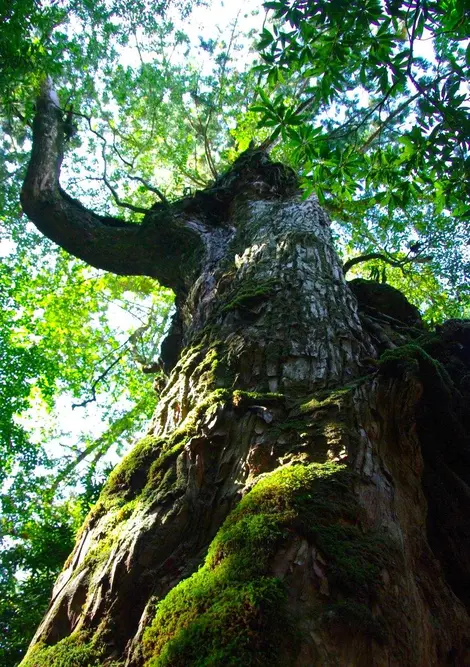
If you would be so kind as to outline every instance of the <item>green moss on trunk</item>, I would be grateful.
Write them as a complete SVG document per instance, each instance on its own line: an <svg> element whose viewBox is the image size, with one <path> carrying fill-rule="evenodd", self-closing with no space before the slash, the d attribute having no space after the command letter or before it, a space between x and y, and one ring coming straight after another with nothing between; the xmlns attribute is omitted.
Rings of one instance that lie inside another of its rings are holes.
<svg viewBox="0 0 470 667"><path fill-rule="evenodd" d="M359 605L363 604L378 579L381 567L389 554L383 534L363 533L357 522L360 511L352 492L353 475L346 467L332 463L287 466L265 476L245 497L227 518L211 545L204 564L200 570L174 588L158 605L154 621L145 633L144 644L148 667L180 667L218 665L278 665L285 644L295 645L295 628L286 608L287 595L282 581L271 575L271 562L281 546L296 532L319 547L328 565L327 572L332 585L345 601L336 617L356 626L364 615L356 613ZM368 616L361 630L367 633L372 619ZM348 609L355 611L348 617Z"/></svg>
<svg viewBox="0 0 470 667"><path fill-rule="evenodd" d="M22 667L99 667L103 665L104 648L97 639L92 639L87 633L77 632L62 640L53 646L48 646L42 643L36 644L22 663ZM119 663L106 662L108 667L118 667Z"/></svg>

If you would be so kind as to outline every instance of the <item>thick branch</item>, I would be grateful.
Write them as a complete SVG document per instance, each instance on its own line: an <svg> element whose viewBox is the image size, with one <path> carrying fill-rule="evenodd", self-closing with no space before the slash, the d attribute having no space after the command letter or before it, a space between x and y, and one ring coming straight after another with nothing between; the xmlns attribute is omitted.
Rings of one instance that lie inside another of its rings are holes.
<svg viewBox="0 0 470 667"><path fill-rule="evenodd" d="M401 260L390 257L382 253L371 253L363 255L357 256L344 263L343 268L344 275L357 264L376 259L380 260L394 267L403 269L406 264L414 263L418 263L420 264L431 261L431 257L427 256L418 256L410 257L409 255Z"/></svg>
<svg viewBox="0 0 470 667"><path fill-rule="evenodd" d="M195 233L169 211L164 222L150 211L142 224L136 225L117 218L101 216L89 210L62 190L59 183L60 170L63 153L63 128L62 113L56 93L52 88L51 82L48 78L43 84L37 103L37 110L33 128L33 149L21 196L23 210L41 232L70 253L95 267L123 275L147 275L158 279L162 285L177 289L184 283L185 264L190 256L199 249L199 240Z"/></svg>

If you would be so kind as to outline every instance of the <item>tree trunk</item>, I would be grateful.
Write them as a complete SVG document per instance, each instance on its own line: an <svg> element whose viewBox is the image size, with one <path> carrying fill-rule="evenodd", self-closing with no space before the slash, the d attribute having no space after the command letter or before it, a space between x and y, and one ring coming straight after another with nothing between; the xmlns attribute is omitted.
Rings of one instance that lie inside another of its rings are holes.
<svg viewBox="0 0 470 667"><path fill-rule="evenodd" d="M469 392L469 323L453 321L431 336L422 328L417 311L392 288L355 280L349 287L332 245L328 218L314 199L301 199L291 172L255 150L239 160L224 181L205 193L186 215L205 248L187 268L185 285L177 295L178 314L166 356L177 359L147 434L113 472L55 586L51 604L23 663L24 667L69 665L188 666L194 665L397 666L470 665L469 572L470 459L464 398Z"/></svg>

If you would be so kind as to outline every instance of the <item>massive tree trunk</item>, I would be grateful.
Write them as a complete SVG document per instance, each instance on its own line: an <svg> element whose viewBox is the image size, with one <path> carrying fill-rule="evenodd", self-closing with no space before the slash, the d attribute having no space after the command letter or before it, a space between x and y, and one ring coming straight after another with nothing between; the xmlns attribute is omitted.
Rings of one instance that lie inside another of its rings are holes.
<svg viewBox="0 0 470 667"><path fill-rule="evenodd" d="M347 284L332 244L328 218L314 198L304 200L298 193L294 174L256 150L245 153L213 187L193 198L148 212L141 231L86 213L87 248L81 250L78 234L61 229L60 213L73 231L86 215L58 187L59 147L45 164L31 164L23 196L24 208L42 230L74 253L119 272L149 273L176 289L178 314L164 354L171 373L146 437L138 443L111 476L55 586L50 607L23 663L24 667L64 665L172 665L419 666L470 665L469 570L470 456L465 398L470 392L470 332L468 323L453 321L431 335L422 327L417 311L394 289L359 281ZM50 94L37 113L48 128L59 127ZM35 142L50 141L54 133L40 128L37 120ZM115 237L109 252L99 238L107 227Z"/></svg>

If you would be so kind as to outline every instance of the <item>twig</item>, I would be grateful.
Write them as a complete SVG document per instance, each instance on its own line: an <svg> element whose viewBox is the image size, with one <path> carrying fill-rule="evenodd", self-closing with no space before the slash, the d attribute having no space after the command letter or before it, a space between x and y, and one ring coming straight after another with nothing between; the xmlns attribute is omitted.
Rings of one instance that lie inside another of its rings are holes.
<svg viewBox="0 0 470 667"><path fill-rule="evenodd" d="M93 383L91 389L92 394L92 398L87 399L80 403L72 403L72 409L80 407L84 407L92 402L96 402L96 388L99 383L105 378L113 367L122 359L124 355L122 354L113 361L100 375Z"/></svg>
<svg viewBox="0 0 470 667"><path fill-rule="evenodd" d="M104 163L103 168L103 174L102 179L106 186L110 191L117 205L121 207L126 208L133 211L137 213L148 214L148 209L141 207L133 205L120 199L118 194L114 187L110 184L107 178L107 174L106 147L105 143L102 148L102 155Z"/></svg>
<svg viewBox="0 0 470 667"><path fill-rule="evenodd" d="M128 175L128 178L142 183L148 190L154 192L160 199L164 204L169 205L169 201L161 191L157 187L150 184L141 177Z"/></svg>
<svg viewBox="0 0 470 667"><path fill-rule="evenodd" d="M87 121L89 130L103 142L102 156L104 161L104 170L103 181L111 192L118 206L127 208L136 212L146 214L149 210L144 208L135 206L119 199L119 197L115 190L110 184L106 176L106 167L107 163L105 153L108 143L105 137L99 132L93 129L91 125L91 118L85 114L73 111L73 115L83 118ZM160 198L163 203L168 204L168 201L162 192L157 188L148 184L145 180L140 177L128 175L131 180L137 180L143 183L145 187L156 194ZM132 169L133 167L132 163L124 159L116 146L115 139L116 134L113 128L111 128L113 135L113 149L124 164Z"/></svg>
<svg viewBox="0 0 470 667"><path fill-rule="evenodd" d="M389 115L385 120L381 122L379 126L367 139L357 150L361 153L365 153L371 144L375 139L389 123L392 120L403 111L416 99L420 96L419 92L406 100L393 111Z"/></svg>

